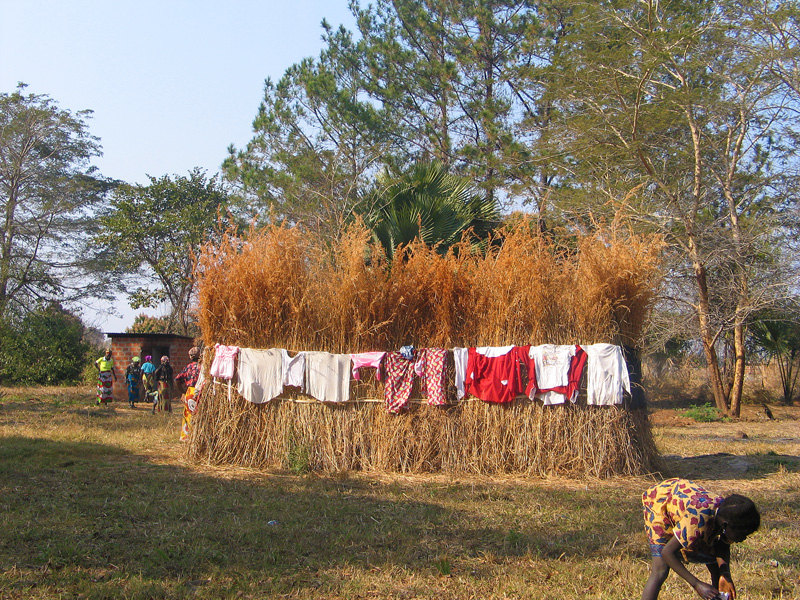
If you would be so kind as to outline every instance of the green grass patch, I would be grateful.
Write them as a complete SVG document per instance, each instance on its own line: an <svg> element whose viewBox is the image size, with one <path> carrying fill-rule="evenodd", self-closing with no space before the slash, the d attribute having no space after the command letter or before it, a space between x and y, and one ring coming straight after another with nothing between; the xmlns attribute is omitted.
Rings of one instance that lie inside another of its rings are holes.
<svg viewBox="0 0 800 600"><path fill-rule="evenodd" d="M719 410L709 402L702 405L691 405L690 408L683 410L683 414L687 417L699 422L703 423L720 421L722 417Z"/></svg>
<svg viewBox="0 0 800 600"><path fill-rule="evenodd" d="M435 477L407 477L351 473L344 476L296 475L290 464L284 472L263 473L241 469L216 469L184 464L178 439L180 415L152 415L148 412L91 408L91 396L79 407L22 401L0 413L0 598L201 598L429 598L434 600L575 597L614 600L638 596L648 570L648 554L642 531L640 493L652 483L649 477L587 482ZM764 555L780 561L787 581L797 580L800 570L796 556L800 502L796 474L782 473L772 493L765 483L755 495L765 517L765 529L735 553L737 582L755 600L771 598L772 588L761 586ZM692 592L671 579L671 589Z"/></svg>

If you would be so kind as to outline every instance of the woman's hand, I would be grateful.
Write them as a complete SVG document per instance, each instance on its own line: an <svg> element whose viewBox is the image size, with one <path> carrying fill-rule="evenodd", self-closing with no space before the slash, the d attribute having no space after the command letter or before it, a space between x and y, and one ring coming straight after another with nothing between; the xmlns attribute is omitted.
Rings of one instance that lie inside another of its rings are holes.
<svg viewBox="0 0 800 600"><path fill-rule="evenodd" d="M705 600L715 600L718 596L719 592L716 588L711 585L704 582L698 580L698 582L693 586L698 595Z"/></svg>
<svg viewBox="0 0 800 600"><path fill-rule="evenodd" d="M735 586L730 578L725 576L720 576L719 583L719 592L728 592L730 600L733 600L736 596Z"/></svg>

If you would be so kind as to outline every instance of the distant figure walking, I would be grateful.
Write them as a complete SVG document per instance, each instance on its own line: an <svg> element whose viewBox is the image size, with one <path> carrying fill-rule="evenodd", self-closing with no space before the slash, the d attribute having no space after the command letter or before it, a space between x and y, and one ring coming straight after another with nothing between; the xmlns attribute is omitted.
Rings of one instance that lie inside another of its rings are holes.
<svg viewBox="0 0 800 600"><path fill-rule="evenodd" d="M113 401L113 381L117 380L111 349L105 351L105 355L95 361L95 365L98 371L97 396L97 405L106 404Z"/></svg>
<svg viewBox="0 0 800 600"><path fill-rule="evenodd" d="M130 408L135 408L135 403L140 400L140 394L142 386L142 370L140 364L140 357L134 356L131 363L126 369L125 374L128 390L128 398Z"/></svg>
<svg viewBox="0 0 800 600"><path fill-rule="evenodd" d="M160 365L156 370L154 374L158 389L158 411L171 412L171 403L172 389L174 384L173 377L173 369L169 362L169 357L162 356Z"/></svg>

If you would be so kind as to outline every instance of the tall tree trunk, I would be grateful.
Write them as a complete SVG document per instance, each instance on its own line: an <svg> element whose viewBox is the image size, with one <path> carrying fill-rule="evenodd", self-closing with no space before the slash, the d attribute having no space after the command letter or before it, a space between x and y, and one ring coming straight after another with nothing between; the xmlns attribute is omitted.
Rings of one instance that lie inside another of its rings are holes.
<svg viewBox="0 0 800 600"><path fill-rule="evenodd" d="M709 318L710 306L705 267L699 259L693 240L689 239L689 246L694 272L698 295L698 301L696 308L700 329L701 339L706 360L709 379L711 384L716 406L720 411L727 415L729 411L716 349L717 336L712 330Z"/></svg>
<svg viewBox="0 0 800 600"><path fill-rule="evenodd" d="M744 345L745 339L743 319L737 314L734 329L734 361L733 384L729 395L730 407L730 414L736 417L740 415L740 404L742 395L745 371L745 349Z"/></svg>

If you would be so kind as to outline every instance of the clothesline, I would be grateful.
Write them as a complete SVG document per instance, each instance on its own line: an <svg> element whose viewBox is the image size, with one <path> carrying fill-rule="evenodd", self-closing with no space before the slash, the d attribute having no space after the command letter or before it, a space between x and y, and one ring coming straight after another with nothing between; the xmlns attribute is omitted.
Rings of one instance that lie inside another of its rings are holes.
<svg viewBox="0 0 800 600"><path fill-rule="evenodd" d="M587 367L587 405L621 404L624 391L631 392L627 368L621 348L612 344L515 346L455 348L450 351L440 348L416 348L405 346L396 352L373 352L342 354L314 351L300 351L293 357L284 349L261 350L216 344L210 375L230 382L237 376L237 392L253 404L267 402L283 394L285 386L291 386L321 402L350 403L350 381L359 380L361 368L376 368L376 377L384 386L384 401L389 412L400 412L410 405L413 383L419 381L419 392L428 404L436 406L451 404L447 397L447 364L452 359L455 376L454 384L459 399L474 398L493 403L507 403L520 396L541 400L546 405L576 402L583 373Z"/></svg>
<svg viewBox="0 0 800 600"><path fill-rule="evenodd" d="M299 398L283 395L278 398L283 402L291 402L301 404L324 404L324 402L311 397ZM378 403L383 403L386 401L382 398L358 398L354 399L350 399L339 402L336 404ZM481 401L479 398L467 397L458 400L454 402L449 403L449 405L455 405L467 402ZM428 404L426 398L409 398L409 404ZM225 381L214 378L212 382L214 385L227 387L229 383ZM518 400L529 399L526 395L520 395L515 398Z"/></svg>

